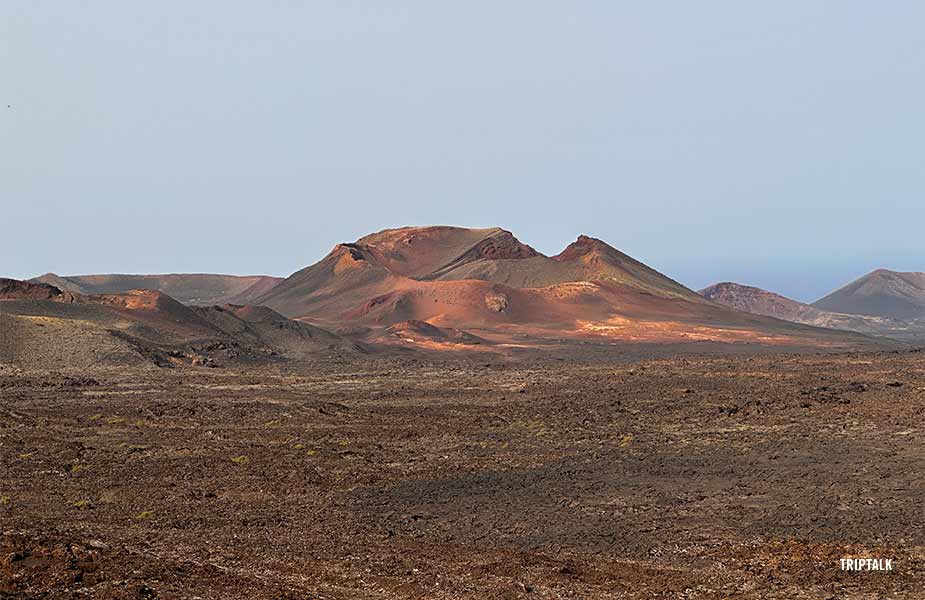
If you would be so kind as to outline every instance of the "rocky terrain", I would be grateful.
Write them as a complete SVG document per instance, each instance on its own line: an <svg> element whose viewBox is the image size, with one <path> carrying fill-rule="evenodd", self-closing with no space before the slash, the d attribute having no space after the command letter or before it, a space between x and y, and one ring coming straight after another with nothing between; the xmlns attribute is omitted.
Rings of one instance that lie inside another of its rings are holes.
<svg viewBox="0 0 925 600"><path fill-rule="evenodd" d="M830 313L751 288L718 285L703 297L599 240L582 236L558 255L546 257L504 230L429 227L388 230L336 246L327 257L281 281L237 281L218 276L124 276L44 277L44 282L0 281L0 598L447 599L576 598L921 598L925 594L923 505L925 361L912 344L812 325L881 322L874 318ZM842 572L841 558L892 558L891 572Z"/></svg>
<svg viewBox="0 0 925 600"><path fill-rule="evenodd" d="M557 360L554 353L523 362L452 355L452 360L370 356L237 368L98 367L76 370L0 366L0 596L20 598L427 599L690 598L922 598L925 594L924 494L925 364L921 353L711 356L683 354L646 360L643 347L634 353L610 351L605 362ZM891 558L890 572L842 572L840 558Z"/></svg>

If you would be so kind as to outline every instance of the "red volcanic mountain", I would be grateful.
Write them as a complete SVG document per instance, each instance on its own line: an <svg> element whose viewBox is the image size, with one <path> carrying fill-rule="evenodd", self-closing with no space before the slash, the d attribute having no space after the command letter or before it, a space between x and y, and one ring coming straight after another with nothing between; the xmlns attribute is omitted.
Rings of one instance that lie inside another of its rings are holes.
<svg viewBox="0 0 925 600"><path fill-rule="evenodd" d="M677 341L688 340L749 341L790 343L845 342L845 335L738 312L709 301L680 284L597 239L582 236L556 256L544 256L503 229L468 229L442 226L390 229L336 246L325 258L285 279L254 301L294 318L308 318L328 326L364 326L375 333L404 322L425 322L436 327L473 332L498 342L526 336L544 338L591 338L606 341Z"/></svg>
<svg viewBox="0 0 925 600"><path fill-rule="evenodd" d="M721 282L700 290L699 293L711 301L750 313L770 316L784 320L799 322L810 322L819 318L825 312L808 305L760 288L729 282Z"/></svg>
<svg viewBox="0 0 925 600"><path fill-rule="evenodd" d="M281 278L266 276L240 276L205 274L126 275L122 274L83 275L62 277L51 272L31 280L30 283L45 283L56 287L61 290L85 295L126 293L132 290L148 290L162 292L184 304L195 305L209 305L229 303L248 304L252 299L269 291Z"/></svg>

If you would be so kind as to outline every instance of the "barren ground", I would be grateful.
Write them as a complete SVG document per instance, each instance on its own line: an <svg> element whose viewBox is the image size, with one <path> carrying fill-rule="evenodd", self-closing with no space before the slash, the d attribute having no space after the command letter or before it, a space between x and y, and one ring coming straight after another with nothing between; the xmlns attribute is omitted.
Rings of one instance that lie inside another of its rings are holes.
<svg viewBox="0 0 925 600"><path fill-rule="evenodd" d="M908 353L702 357L614 363L483 364L384 360L250 369L91 369L79 373L0 369L0 596L31 598L801 598L925 598L925 353ZM894 558L893 572L840 572L840 557Z"/></svg>

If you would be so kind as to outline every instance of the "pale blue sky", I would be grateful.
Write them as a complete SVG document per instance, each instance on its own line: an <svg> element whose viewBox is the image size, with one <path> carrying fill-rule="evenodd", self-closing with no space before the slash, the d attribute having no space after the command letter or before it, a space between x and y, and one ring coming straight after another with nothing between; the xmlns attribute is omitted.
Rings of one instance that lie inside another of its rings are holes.
<svg viewBox="0 0 925 600"><path fill-rule="evenodd" d="M810 301L875 267L925 271L925 40L925 3L908 1L660 2L437 2L92 1L83 3L6 0L0 7L0 274L22 278L45 272L207 272L287 274L321 258L334 245L386 227L425 223L505 227L542 252L555 253L581 233L597 236L696 289L718 280L739 280Z"/></svg>

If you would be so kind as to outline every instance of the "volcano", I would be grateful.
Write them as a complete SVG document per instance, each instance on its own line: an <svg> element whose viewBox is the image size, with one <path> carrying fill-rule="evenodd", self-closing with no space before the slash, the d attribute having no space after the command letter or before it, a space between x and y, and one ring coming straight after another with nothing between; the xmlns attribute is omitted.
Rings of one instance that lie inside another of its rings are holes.
<svg viewBox="0 0 925 600"><path fill-rule="evenodd" d="M354 242L337 244L321 261L296 272L253 301L296 319L308 319L328 327L359 327L375 336L400 323L413 322L470 333L495 342L525 338L590 339L601 341L701 341L828 344L850 341L846 335L736 311L713 302L598 239L582 235L556 256L545 256L502 228L472 229L444 226L392 228L363 237Z"/></svg>
<svg viewBox="0 0 925 600"><path fill-rule="evenodd" d="M850 283L813 303L814 308L845 313L889 317L901 319L918 319L925 318L925 272L900 272L883 269L878 269Z"/></svg>

